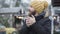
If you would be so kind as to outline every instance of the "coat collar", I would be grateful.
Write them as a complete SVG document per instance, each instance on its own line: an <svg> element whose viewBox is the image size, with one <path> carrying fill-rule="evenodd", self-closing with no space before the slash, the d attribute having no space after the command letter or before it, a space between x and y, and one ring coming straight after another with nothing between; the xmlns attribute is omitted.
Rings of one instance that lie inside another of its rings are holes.
<svg viewBox="0 0 60 34"><path fill-rule="evenodd" d="M43 12L37 16L35 16L36 21L38 21L44 18L45 14L45 12Z"/></svg>

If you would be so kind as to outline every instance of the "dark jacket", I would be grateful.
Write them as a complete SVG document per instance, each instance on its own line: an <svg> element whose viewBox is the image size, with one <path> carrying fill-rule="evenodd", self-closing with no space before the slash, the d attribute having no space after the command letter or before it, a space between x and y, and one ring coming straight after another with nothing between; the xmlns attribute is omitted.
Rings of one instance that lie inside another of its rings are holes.
<svg viewBox="0 0 60 34"><path fill-rule="evenodd" d="M39 16L35 17L36 19L36 23L35 23L29 27L26 26L26 24L23 26L20 32L20 34L51 34L51 21L48 17L44 18L44 16L40 14Z"/></svg>

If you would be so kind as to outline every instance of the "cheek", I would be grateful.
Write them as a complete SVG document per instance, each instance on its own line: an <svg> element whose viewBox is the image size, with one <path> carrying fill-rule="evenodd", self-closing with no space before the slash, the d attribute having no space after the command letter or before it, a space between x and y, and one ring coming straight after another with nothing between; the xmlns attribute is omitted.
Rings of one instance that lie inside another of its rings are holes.
<svg viewBox="0 0 60 34"><path fill-rule="evenodd" d="M29 10L30 12L34 12L34 8L31 7Z"/></svg>

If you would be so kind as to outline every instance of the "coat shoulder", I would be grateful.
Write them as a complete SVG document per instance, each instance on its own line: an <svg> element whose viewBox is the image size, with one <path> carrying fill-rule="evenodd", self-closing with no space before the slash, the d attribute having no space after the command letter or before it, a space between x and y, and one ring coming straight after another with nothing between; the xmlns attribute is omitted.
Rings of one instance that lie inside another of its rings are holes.
<svg viewBox="0 0 60 34"><path fill-rule="evenodd" d="M47 17L45 18L44 18L40 20L39 19L39 23L43 25L47 25L47 24L51 25L51 20Z"/></svg>

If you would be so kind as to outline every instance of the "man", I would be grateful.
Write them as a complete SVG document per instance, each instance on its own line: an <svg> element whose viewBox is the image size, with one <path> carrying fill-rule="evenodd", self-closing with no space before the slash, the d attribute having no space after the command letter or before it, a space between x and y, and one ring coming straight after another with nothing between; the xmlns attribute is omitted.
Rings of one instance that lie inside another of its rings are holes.
<svg viewBox="0 0 60 34"><path fill-rule="evenodd" d="M48 16L45 16L45 13L47 12L43 11L48 7L48 3L45 1L36 1L36 0L32 2L31 2L30 6L31 5L29 9L29 16L27 16L26 21L26 22L22 28L20 32L20 34L51 34L51 22Z"/></svg>

